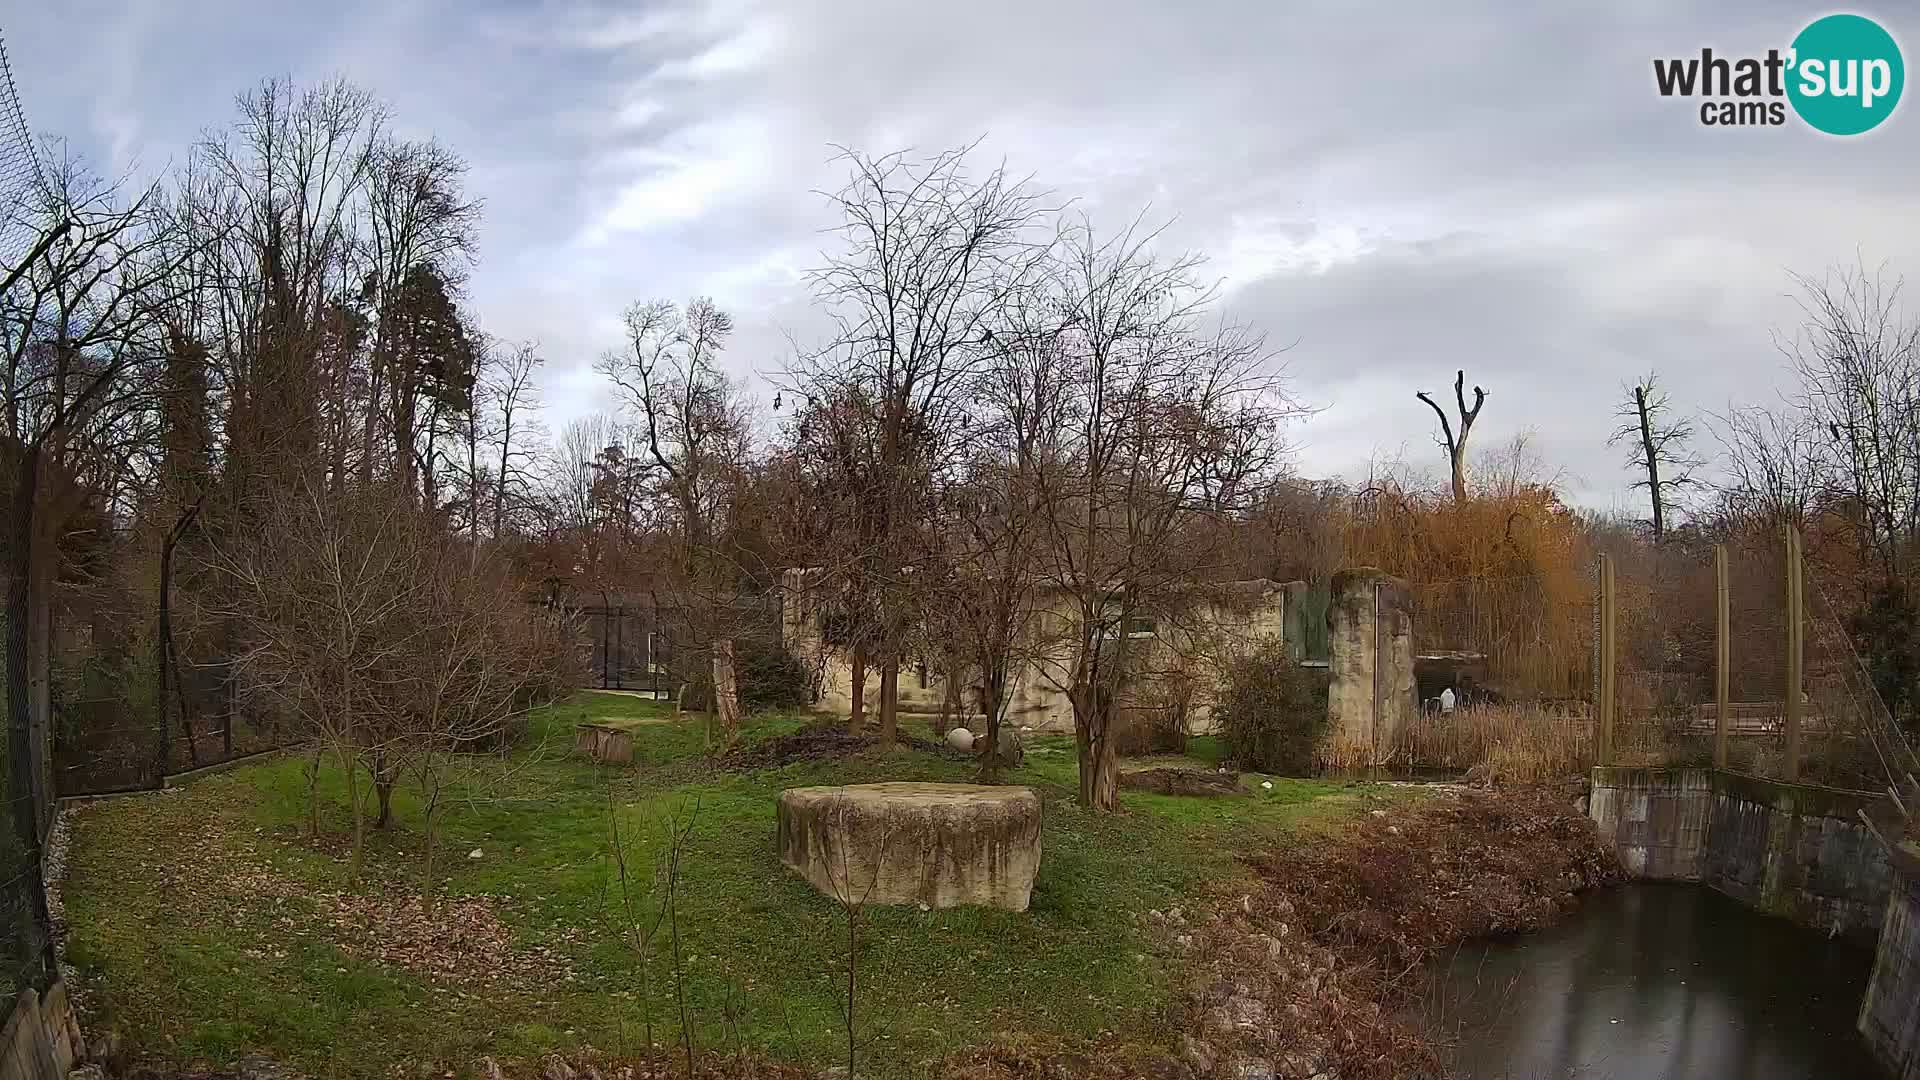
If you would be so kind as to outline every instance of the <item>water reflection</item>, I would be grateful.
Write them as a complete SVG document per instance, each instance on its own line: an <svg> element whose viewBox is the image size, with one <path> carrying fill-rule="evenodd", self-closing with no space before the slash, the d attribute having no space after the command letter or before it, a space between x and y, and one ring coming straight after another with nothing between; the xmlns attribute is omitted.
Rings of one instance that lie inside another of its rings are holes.
<svg viewBox="0 0 1920 1080"><path fill-rule="evenodd" d="M1457 1041L1452 1060L1460 1075L1483 1080L1748 1078L1754 1080L1881 1076L1853 1025L1871 965L1870 951L1755 913L1706 888L1638 884L1588 896L1577 914L1546 932L1460 948L1435 972L1429 1019Z"/></svg>

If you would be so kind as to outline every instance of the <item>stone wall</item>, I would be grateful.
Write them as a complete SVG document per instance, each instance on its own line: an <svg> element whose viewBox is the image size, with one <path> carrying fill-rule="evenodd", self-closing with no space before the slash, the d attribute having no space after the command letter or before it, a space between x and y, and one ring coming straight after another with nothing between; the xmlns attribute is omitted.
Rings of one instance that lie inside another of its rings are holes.
<svg viewBox="0 0 1920 1080"><path fill-rule="evenodd" d="M1173 612L1139 611L1135 626L1128 628L1130 646L1143 658L1142 666L1160 678L1177 673L1191 678L1194 692L1189 702L1188 729L1195 734L1213 731L1212 706L1218 659L1266 638L1285 641L1288 597L1305 588L1303 584L1253 580L1212 584ZM1038 593L1021 652L1031 658L1010 674L1007 724L1054 732L1073 732L1072 705L1065 687L1068 669L1064 654L1076 632L1077 619L1069 596L1048 588ZM847 651L826 643L821 636L822 611L808 585L810 570L790 568L783 577L782 635L786 647L821 673L819 708L845 714L853 702L851 670ZM897 681L902 727L938 713L947 695L946 673L905 664ZM877 707L880 672L875 664L868 669L864 698L869 711ZM962 716L977 716L973 673L964 672ZM1134 697L1156 699L1153 677L1135 680Z"/></svg>
<svg viewBox="0 0 1920 1080"><path fill-rule="evenodd" d="M1713 800L1711 773L1708 769L1594 768L1589 812L1603 837L1611 842L1623 867L1634 877L1659 881L1700 881Z"/></svg>
<svg viewBox="0 0 1920 1080"><path fill-rule="evenodd" d="M1893 850L1890 859L1893 881L1877 947L1874 968L1858 1014L1857 1027L1873 1053L1897 1080L1920 1080L1920 858L1909 843Z"/></svg>
<svg viewBox="0 0 1920 1080"><path fill-rule="evenodd" d="M1806 784L1792 785L1720 770L1714 774L1714 803L1703 870L1712 887L1749 905L1829 933L1869 938L1877 932L1886 914L1892 872L1883 846L1860 819L1861 812L1883 818L1891 809L1885 797Z"/></svg>
<svg viewBox="0 0 1920 1080"><path fill-rule="evenodd" d="M55 980L43 996L30 988L22 991L16 1000L13 1011L0 1035L0 1080L63 1080L85 1052L63 981Z"/></svg>
<svg viewBox="0 0 1920 1080"><path fill-rule="evenodd" d="M1594 769L1589 813L1630 874L1648 880L1701 882L1752 907L1826 932L1872 938L1885 917L1892 876L1884 849L1858 816L1863 810L1878 820L1893 812L1884 797L1811 785L1786 783L1720 770L1604 767Z"/></svg>
<svg viewBox="0 0 1920 1080"><path fill-rule="evenodd" d="M1341 571L1333 577L1327 616L1329 636L1329 684L1327 741L1321 758L1334 769L1362 768L1386 763L1401 731L1418 713L1412 642L1411 595L1404 581L1376 569L1364 567Z"/></svg>

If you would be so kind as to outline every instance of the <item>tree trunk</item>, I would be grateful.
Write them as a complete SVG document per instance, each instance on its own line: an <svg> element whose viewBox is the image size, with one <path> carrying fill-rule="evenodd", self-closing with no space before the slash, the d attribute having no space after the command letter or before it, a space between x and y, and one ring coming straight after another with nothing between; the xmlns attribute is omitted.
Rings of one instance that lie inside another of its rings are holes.
<svg viewBox="0 0 1920 1080"><path fill-rule="evenodd" d="M1079 766L1079 797L1083 806L1096 811L1113 811L1118 809L1117 759L1112 738L1112 694L1103 688L1084 685L1072 695Z"/></svg>
<svg viewBox="0 0 1920 1080"><path fill-rule="evenodd" d="M376 754L374 758L373 775L378 808L378 814L374 824L376 829L387 830L391 823L391 801L396 779L396 771L389 766L384 754Z"/></svg>
<svg viewBox="0 0 1920 1080"><path fill-rule="evenodd" d="M858 644L853 648L850 659L850 679L851 683L850 698L849 734L859 735L864 725L864 691L867 673L867 652L864 644Z"/></svg>
<svg viewBox="0 0 1920 1080"><path fill-rule="evenodd" d="M897 742L897 704L899 665L896 657L888 656L881 666L879 713L879 736L883 744L890 746Z"/></svg>
<svg viewBox="0 0 1920 1080"><path fill-rule="evenodd" d="M178 683L178 666L171 619L171 592L173 557L178 543L199 512L201 503L197 501L182 513L163 540L159 570L158 619L158 692L157 697L160 750L156 780L165 776L169 764L170 724L168 698L170 682ZM198 767L197 745L183 685L177 687L181 711L181 723L185 736L191 765Z"/></svg>
<svg viewBox="0 0 1920 1080"><path fill-rule="evenodd" d="M1467 476L1466 447L1463 441L1452 450L1450 457L1450 469L1452 498L1456 504L1464 504L1467 499Z"/></svg>
<svg viewBox="0 0 1920 1080"><path fill-rule="evenodd" d="M983 680L982 701L984 718L983 759L982 779L985 784L999 783L1000 771L999 739L1001 730L1001 701L1003 680L990 671Z"/></svg>
<svg viewBox="0 0 1920 1080"><path fill-rule="evenodd" d="M303 765L303 772L307 787L308 803L308 840L317 840L319 830L319 801L318 784L323 762L323 750L316 749L311 758Z"/></svg>
<svg viewBox="0 0 1920 1080"><path fill-rule="evenodd" d="M943 740L949 731L958 725L956 718L961 712L960 686L961 672L957 665L948 669L945 675L945 684L940 710L935 720L933 735L936 740Z"/></svg>
<svg viewBox="0 0 1920 1080"><path fill-rule="evenodd" d="M719 717L720 741L722 750L732 747L738 738L742 718L738 692L734 659L734 643L729 637L715 641L712 659L713 703Z"/></svg>
<svg viewBox="0 0 1920 1080"><path fill-rule="evenodd" d="M436 909L437 887L434 878L438 817L439 786L437 764L429 762L420 766L427 771L423 773L423 809L425 838L423 896L424 909L430 913Z"/></svg>
<svg viewBox="0 0 1920 1080"><path fill-rule="evenodd" d="M352 827L350 859L350 881L359 882L363 863L365 822L364 817L364 808L357 777L358 769L352 754L344 746L338 750L339 759L346 772Z"/></svg>
<svg viewBox="0 0 1920 1080"><path fill-rule="evenodd" d="M1634 390L1651 504L1651 523L1654 542L1658 545L1664 538L1663 500L1658 468L1659 458L1653 436L1645 386L1636 386Z"/></svg>

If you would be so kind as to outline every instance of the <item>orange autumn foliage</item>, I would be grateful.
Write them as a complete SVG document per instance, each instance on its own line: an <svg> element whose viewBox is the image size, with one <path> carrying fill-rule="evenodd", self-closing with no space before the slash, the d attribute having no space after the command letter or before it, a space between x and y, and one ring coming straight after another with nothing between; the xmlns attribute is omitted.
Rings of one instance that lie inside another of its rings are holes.
<svg viewBox="0 0 1920 1080"><path fill-rule="evenodd" d="M1420 652L1461 651L1486 654L1489 681L1505 695L1533 697L1571 697L1584 693L1591 678L1593 555L1583 523L1546 485L1505 484L1498 490L1457 502L1447 494L1409 490L1390 483L1368 488L1339 509L1342 546L1348 565L1372 565L1410 581L1415 603L1415 647Z"/></svg>

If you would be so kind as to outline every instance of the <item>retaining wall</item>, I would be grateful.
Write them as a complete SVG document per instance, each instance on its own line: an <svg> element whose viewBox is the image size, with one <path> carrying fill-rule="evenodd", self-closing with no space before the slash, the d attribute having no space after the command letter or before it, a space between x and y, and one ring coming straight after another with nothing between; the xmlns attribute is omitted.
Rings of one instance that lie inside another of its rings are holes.
<svg viewBox="0 0 1920 1080"><path fill-rule="evenodd" d="M1858 815L1864 811L1891 829L1897 814L1885 797L1806 784L1790 784L1723 770L1605 767L1594 769L1590 814L1631 875L1646 880L1700 882L1752 907L1827 932L1872 940L1886 917L1893 876L1885 850Z"/></svg>
<svg viewBox="0 0 1920 1080"><path fill-rule="evenodd" d="M1909 841L1892 851L1893 883L1877 947L1874 967L1857 1019L1857 1027L1873 1053L1897 1080L1920 1080L1920 858Z"/></svg>

